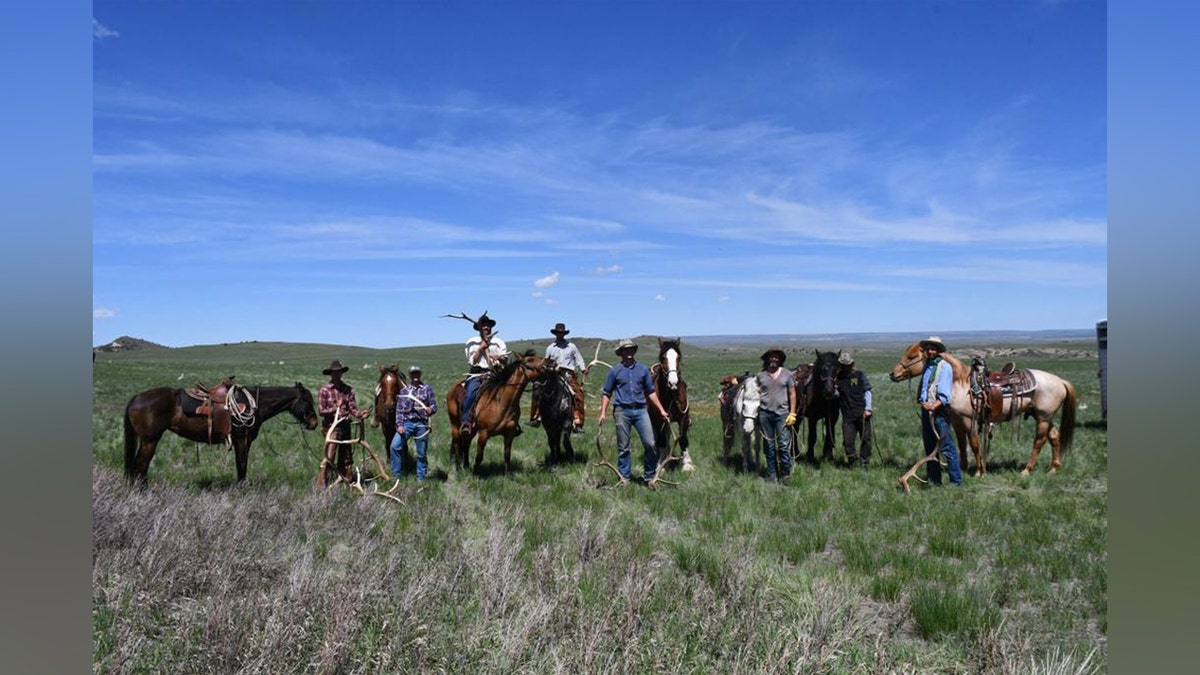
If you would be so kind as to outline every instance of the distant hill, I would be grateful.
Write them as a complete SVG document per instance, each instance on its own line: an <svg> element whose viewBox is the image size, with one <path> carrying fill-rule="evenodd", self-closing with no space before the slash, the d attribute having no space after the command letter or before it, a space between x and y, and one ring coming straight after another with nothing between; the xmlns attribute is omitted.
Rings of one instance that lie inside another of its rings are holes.
<svg viewBox="0 0 1200 675"><path fill-rule="evenodd" d="M120 352L150 350L164 350L170 348L160 344L149 341L127 336L122 336L107 344L95 346L93 349L98 352Z"/></svg>

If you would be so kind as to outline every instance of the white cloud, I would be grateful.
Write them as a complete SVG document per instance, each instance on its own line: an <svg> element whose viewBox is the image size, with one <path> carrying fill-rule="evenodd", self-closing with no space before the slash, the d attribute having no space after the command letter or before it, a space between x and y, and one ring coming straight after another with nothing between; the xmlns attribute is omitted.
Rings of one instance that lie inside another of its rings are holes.
<svg viewBox="0 0 1200 675"><path fill-rule="evenodd" d="M618 264L614 264L608 267L598 267L594 269L594 273L602 275L607 274L619 273L623 270L622 266Z"/></svg>
<svg viewBox="0 0 1200 675"><path fill-rule="evenodd" d="M721 295L716 298L717 302L721 303L728 302L730 298L729 297L728 295Z"/></svg>
<svg viewBox="0 0 1200 675"><path fill-rule="evenodd" d="M654 298L654 300L659 301L661 302L666 300L665 296L662 294L657 294Z"/></svg>
<svg viewBox="0 0 1200 675"><path fill-rule="evenodd" d="M112 38L119 37L119 33L108 28L93 18L93 37L96 39Z"/></svg>
<svg viewBox="0 0 1200 675"><path fill-rule="evenodd" d="M543 297L544 293L540 291L536 291L531 294L531 297L538 298Z"/></svg>
<svg viewBox="0 0 1200 675"><path fill-rule="evenodd" d="M114 318L118 312L114 310L106 308L95 308L93 311L93 319L103 319Z"/></svg>
<svg viewBox="0 0 1200 675"><path fill-rule="evenodd" d="M556 271L548 276L537 279L534 283L535 288L543 289L548 288L556 284L560 278L560 273Z"/></svg>

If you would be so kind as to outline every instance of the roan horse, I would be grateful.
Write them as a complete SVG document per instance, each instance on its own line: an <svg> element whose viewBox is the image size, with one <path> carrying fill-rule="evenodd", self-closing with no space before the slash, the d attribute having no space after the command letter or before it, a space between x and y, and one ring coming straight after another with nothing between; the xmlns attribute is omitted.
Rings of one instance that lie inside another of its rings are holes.
<svg viewBox="0 0 1200 675"><path fill-rule="evenodd" d="M264 422L282 412L289 412L305 429L312 430L319 426L313 396L299 381L293 386L253 386L230 385L227 395L230 402L242 401L246 406L232 419L228 431L221 430L219 435L213 435L213 417L203 414L186 414L185 407L193 399L185 390L163 387L147 390L132 397L127 404L124 414L124 438L125 472L130 482L145 486L150 461L163 434L168 430L188 440L209 444L218 442L231 444L234 451L238 482L245 481L249 449Z"/></svg>
<svg viewBox="0 0 1200 675"><path fill-rule="evenodd" d="M822 435L823 443L823 460L832 462L834 458L835 432L840 413L836 389L836 382L838 366L836 353L814 350L815 358L814 363L799 366L794 371L798 384L798 411L807 421L807 461L816 464L815 451L817 438L818 422L823 423Z"/></svg>
<svg viewBox="0 0 1200 675"><path fill-rule="evenodd" d="M375 390L373 427L380 427L384 440L384 448L387 455L389 468L391 459L391 444L397 432L395 415L397 399L400 390L407 384L407 380L400 372L398 364L379 365L380 378ZM408 469L414 466L412 457L403 457L403 464Z"/></svg>
<svg viewBox="0 0 1200 675"><path fill-rule="evenodd" d="M1032 381L1032 390L1018 395L1004 397L997 410L992 410L984 432L991 433L990 424L1017 419L1018 415L1036 418L1036 430L1031 457L1021 473L1027 476L1035 467L1040 450L1047 440L1051 442L1052 451L1051 474L1060 469L1062 455L1069 447L1073 438L1077 400L1075 389L1070 382L1049 372L1027 368L1024 372ZM966 445L968 441L976 461L975 477L980 477L986 473L986 458L982 452L979 435L980 427L984 427L978 409L982 402L979 398L972 396L969 368L948 352L941 355L953 367L953 384L950 402L951 422L956 434L962 467L965 473L967 465ZM901 359L891 368L890 379L894 382L921 377L926 362L919 343L912 343L905 351ZM1062 413L1059 427L1054 426L1053 418L1061 409Z"/></svg>
<svg viewBox="0 0 1200 675"><path fill-rule="evenodd" d="M447 392L447 412L451 427L450 451L458 471L467 465L469 446L472 438L477 436L477 447L473 470L477 473L482 463L483 452L489 437L503 436L505 474L509 476L511 469L511 451L513 439L522 432L520 425L520 399L530 381L541 379L553 374L553 361L534 355L531 350L523 356L512 358L479 387L471 413L474 421L471 433L463 433L460 412L465 392L465 379L459 381Z"/></svg>
<svg viewBox="0 0 1200 675"><path fill-rule="evenodd" d="M677 441L682 454L683 470L689 471L694 469L688 450L689 443L688 432L691 422L687 393L687 385L681 374L682 354L680 348L680 338L665 339L658 337L659 349L658 362L650 368L654 383L655 391L663 408L667 411L668 417L665 421L655 407L649 406L648 412L654 433L656 450L660 460L669 456L671 449L669 445L672 421L678 425Z"/></svg>

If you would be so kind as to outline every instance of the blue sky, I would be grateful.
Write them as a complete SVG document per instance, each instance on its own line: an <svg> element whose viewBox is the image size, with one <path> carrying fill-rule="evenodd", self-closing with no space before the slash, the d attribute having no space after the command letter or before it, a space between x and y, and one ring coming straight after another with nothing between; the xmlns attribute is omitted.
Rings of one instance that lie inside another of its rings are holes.
<svg viewBox="0 0 1200 675"><path fill-rule="evenodd" d="M93 344L128 334L171 346L259 340L397 347L465 341L471 328L441 314L490 312L505 339L547 339L554 322L565 321L573 337L903 331L1088 329L1107 315L1106 8L1101 2L294 2L97 2L93 3Z"/></svg>

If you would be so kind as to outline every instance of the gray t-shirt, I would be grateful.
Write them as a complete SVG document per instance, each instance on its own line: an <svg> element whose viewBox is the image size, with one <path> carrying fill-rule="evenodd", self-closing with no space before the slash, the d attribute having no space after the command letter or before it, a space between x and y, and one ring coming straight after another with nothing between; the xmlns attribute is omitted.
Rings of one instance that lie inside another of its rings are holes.
<svg viewBox="0 0 1200 675"><path fill-rule="evenodd" d="M778 378L773 378L769 372L764 370L757 374L756 381L761 392L760 410L773 412L783 415L789 414L789 389L796 384L794 373L790 370L781 367L778 372Z"/></svg>

